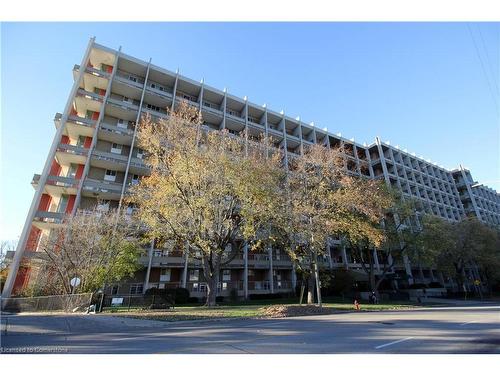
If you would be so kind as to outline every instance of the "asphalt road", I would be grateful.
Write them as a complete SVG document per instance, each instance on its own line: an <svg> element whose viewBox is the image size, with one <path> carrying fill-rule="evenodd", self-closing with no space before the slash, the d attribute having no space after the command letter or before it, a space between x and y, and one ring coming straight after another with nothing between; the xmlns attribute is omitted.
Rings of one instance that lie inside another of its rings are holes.
<svg viewBox="0 0 500 375"><path fill-rule="evenodd" d="M0 346L2 352L57 353L200 353L220 354L239 353L283 354L290 353L398 353L437 354L468 353L500 353L500 306L482 305L379 312L353 312L330 315L274 319L183 322L164 322L95 315L2 315L1 320L1 339Z"/></svg>

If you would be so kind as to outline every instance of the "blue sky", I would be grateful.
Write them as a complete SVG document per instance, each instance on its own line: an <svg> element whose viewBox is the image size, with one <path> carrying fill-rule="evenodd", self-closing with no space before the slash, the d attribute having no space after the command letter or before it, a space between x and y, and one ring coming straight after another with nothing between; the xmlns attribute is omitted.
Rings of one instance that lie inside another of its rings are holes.
<svg viewBox="0 0 500 375"><path fill-rule="evenodd" d="M360 142L370 143L378 136L448 168L456 167L460 163L471 169L474 178L500 191L499 120L499 24L485 23L243 23L2 23L1 28L1 196L0 239L14 239L19 236L34 192L30 184L33 174L41 172L55 129L52 119L55 113L62 111L72 84L72 66L80 62L89 38L95 35L97 42L116 49L121 45L124 52L174 71L178 68L182 74L220 89L227 87L229 92L276 110L301 119Z"/></svg>

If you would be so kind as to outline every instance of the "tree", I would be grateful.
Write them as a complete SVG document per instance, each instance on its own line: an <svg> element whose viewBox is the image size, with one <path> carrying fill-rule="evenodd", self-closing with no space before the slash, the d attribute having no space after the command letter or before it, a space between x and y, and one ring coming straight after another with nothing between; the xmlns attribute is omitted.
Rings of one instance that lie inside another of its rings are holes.
<svg viewBox="0 0 500 375"><path fill-rule="evenodd" d="M138 240L141 230L138 223L132 218L116 210L108 212L102 212L95 209L90 211L79 211L73 216L67 216L64 220L64 225L51 230L49 235L40 240L39 251L42 251L41 261L43 269L40 274L41 278L35 286L37 293L63 293L68 294L73 292L69 281L76 276L82 281L78 287L78 292L92 292L111 282L118 281L127 276L131 276L138 268L139 247Z"/></svg>
<svg viewBox="0 0 500 375"><path fill-rule="evenodd" d="M269 238L269 223L274 221L281 198L280 194L284 174L280 166L279 154L267 151L271 148L267 139L248 141L246 135L233 135L225 131L209 131L203 129L201 115L198 110L183 103L176 111L170 111L168 118L154 121L149 117L143 118L138 129L138 143L146 152L146 162L151 168L151 175L144 178L132 189L130 201L137 205L139 217L149 227L149 236L160 241L173 241L179 244L184 244L190 256L201 260L204 277L207 283L207 306L214 306L221 267L230 262L242 248L244 240L251 243L254 248L261 248Z"/></svg>
<svg viewBox="0 0 500 375"><path fill-rule="evenodd" d="M363 238L378 246L383 240L382 232L374 225L383 218L384 212L390 201L381 182L350 176L345 167L345 157L340 150L327 148L320 145L313 145L306 148L300 157L291 159L290 170L287 176L285 205L282 209L284 222L276 225L287 250L302 274L308 276L308 303L313 303L314 291L312 287L315 283L318 303L321 307L321 293L319 275L318 257L325 254L327 240L331 237L349 238L354 242Z"/></svg>
<svg viewBox="0 0 500 375"><path fill-rule="evenodd" d="M3 291L3 287L6 281L8 274L9 260L7 256L7 252L14 252L16 247L16 241L1 241L0 244L0 292Z"/></svg>
<svg viewBox="0 0 500 375"><path fill-rule="evenodd" d="M433 260L439 270L454 277L465 292L466 288L466 269L481 266L484 271L492 277L500 262L498 246L498 233L493 229L482 223L474 217L468 217L458 222L451 222L434 217L429 217L424 222L424 227L422 243L426 249L432 249Z"/></svg>
<svg viewBox="0 0 500 375"><path fill-rule="evenodd" d="M380 285L392 269L396 259L401 257L405 250L413 241L413 235L412 228L406 225L410 216L414 215L413 202L402 200L399 194L394 190L384 185L377 192L366 188L366 197L364 201L371 206L371 211L378 215L374 216L380 220L367 221L360 217L371 230L367 230L358 233L354 232L354 236L346 234L345 239L350 246L354 256L359 262L368 279L369 286L371 291L377 291ZM378 271L375 260L376 252L383 255L382 270Z"/></svg>

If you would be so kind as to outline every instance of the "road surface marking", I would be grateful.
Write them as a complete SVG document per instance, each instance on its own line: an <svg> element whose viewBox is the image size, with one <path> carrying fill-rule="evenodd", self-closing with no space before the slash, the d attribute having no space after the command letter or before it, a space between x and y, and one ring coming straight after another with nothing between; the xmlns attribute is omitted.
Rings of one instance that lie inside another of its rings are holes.
<svg viewBox="0 0 500 375"><path fill-rule="evenodd" d="M476 323L476 321L468 321L470 322L466 322L459 324L462 326L469 324Z"/></svg>
<svg viewBox="0 0 500 375"><path fill-rule="evenodd" d="M402 342L415 338L413 337L409 337L402 339L385 344L381 345L375 347L375 349L379 349L385 347Z"/></svg>

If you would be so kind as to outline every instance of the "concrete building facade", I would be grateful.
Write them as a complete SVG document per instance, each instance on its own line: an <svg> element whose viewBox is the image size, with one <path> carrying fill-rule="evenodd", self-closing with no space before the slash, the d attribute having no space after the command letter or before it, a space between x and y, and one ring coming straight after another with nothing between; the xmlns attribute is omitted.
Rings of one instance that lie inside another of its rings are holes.
<svg viewBox="0 0 500 375"><path fill-rule="evenodd" d="M250 140L264 134L273 136L276 147L283 149L285 158L301 155L305 144L321 144L327 147L340 147L346 157L346 168L353 174L374 179L382 179L402 192L403 196L416 199L421 213L430 213L455 222L470 214L491 225L500 225L500 194L474 182L469 171L463 168L451 171L424 160L378 139L370 145L363 145L296 119L207 85L154 65L151 60L144 61L98 44L91 38L80 64L73 68L74 83L63 112L56 114L54 120L56 132L42 172L34 176L32 182L35 192L17 248L12 260L10 273L4 289L4 297L19 290L35 277L35 270L21 260L35 257L39 241L62 222L63 216L100 205L100 209L121 207L128 187L138 183L142 176L147 176L148 170L143 160L144 152L136 146L136 127L142 115L149 114L153 119L166 117L168 108L173 109L184 100L201 111L205 129L226 129L231 133L246 132ZM228 296L231 290L237 290L240 296L262 293L291 292L295 287L296 277L290 260L282 249L271 249L265 253L256 253L245 247L244 251L222 271L219 294ZM109 287L112 293L139 294L154 286L162 288L180 286L188 288L193 296L203 296L206 290L199 261L187 257L182 250L170 247L157 248L144 249L140 259L145 268L129 282ZM360 270L359 260L341 242L331 239L327 256L320 260L324 267ZM412 276L411 265L407 260L398 269ZM429 269L426 281L443 281ZM377 267L386 260L376 258ZM122 207L131 212L134 207ZM417 212L415 222L420 220Z"/></svg>

